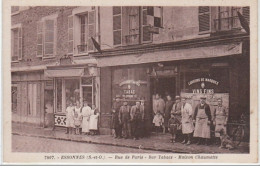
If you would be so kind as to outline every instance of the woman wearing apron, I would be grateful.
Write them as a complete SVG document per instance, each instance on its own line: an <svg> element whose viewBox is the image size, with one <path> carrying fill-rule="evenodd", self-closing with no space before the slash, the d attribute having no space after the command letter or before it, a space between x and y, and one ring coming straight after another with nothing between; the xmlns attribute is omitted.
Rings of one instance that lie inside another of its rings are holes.
<svg viewBox="0 0 260 173"><path fill-rule="evenodd" d="M70 102L68 107L66 109L66 125L67 129L66 134L69 134L70 133L71 135L74 127L74 107L72 103L73 102Z"/></svg>
<svg viewBox="0 0 260 173"><path fill-rule="evenodd" d="M79 116L81 120L82 114L81 115L82 108L79 101L76 101L75 112L75 116L77 113L78 118ZM81 128L81 124L80 127L78 128ZM76 135L76 132L75 133Z"/></svg>
<svg viewBox="0 0 260 173"><path fill-rule="evenodd" d="M182 98L181 114L182 118L182 132L184 136L185 134L184 141L181 143L184 144L190 145L191 143L191 139L192 133L194 130L193 122L192 117L192 106L188 103L186 103L186 98ZM186 142L187 140L187 144Z"/></svg>
<svg viewBox="0 0 260 173"><path fill-rule="evenodd" d="M211 115L210 108L208 104L206 104L206 97L201 97L200 100L200 104L197 105L195 109L194 116L195 120L196 120L195 124L194 137L197 137L198 139L197 145L198 143L198 145L202 144L203 140L207 146L209 144L207 140L210 139L210 129Z"/></svg>
<svg viewBox="0 0 260 173"><path fill-rule="evenodd" d="M83 134L88 135L90 131L89 130L89 123L91 111L91 109L88 105L87 101L84 101L84 107L82 109L82 114L83 118L82 123L82 133L85 133Z"/></svg>
<svg viewBox="0 0 260 173"><path fill-rule="evenodd" d="M227 112L225 107L222 104L222 100L220 97L218 100L218 106L215 108L214 113L213 123L215 127L215 137L218 138L218 143L220 143L219 139L220 135L219 133L221 130L222 129L226 132L226 126L228 119L228 117L226 113Z"/></svg>

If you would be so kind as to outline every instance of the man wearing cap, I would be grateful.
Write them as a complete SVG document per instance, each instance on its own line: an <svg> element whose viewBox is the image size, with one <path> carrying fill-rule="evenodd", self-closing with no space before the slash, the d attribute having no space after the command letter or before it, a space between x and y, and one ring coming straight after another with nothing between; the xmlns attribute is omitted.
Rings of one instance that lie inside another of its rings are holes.
<svg viewBox="0 0 260 173"><path fill-rule="evenodd" d="M166 130L168 129L168 120L170 119L172 107L173 107L173 103L174 103L171 96L169 95L166 96L167 100L165 106L165 110L164 125L165 128L163 129Z"/></svg>
<svg viewBox="0 0 260 173"><path fill-rule="evenodd" d="M181 112L182 120L182 132L184 136L185 134L182 144L185 144L190 145L191 143L192 132L194 131L194 127L192 117L192 108L191 104L190 104L186 102L186 97L183 97L182 100Z"/></svg>
<svg viewBox="0 0 260 173"><path fill-rule="evenodd" d="M216 101L218 101L218 105L214 110L213 120L213 124L215 127L215 137L219 139L220 135L219 133L221 130L222 128L226 133L226 127L228 119L227 111L226 109L222 104L222 99L220 98ZM221 141L217 142L220 143L220 142Z"/></svg>
<svg viewBox="0 0 260 173"><path fill-rule="evenodd" d="M128 139L126 138L131 137L131 129L130 114L130 105L129 107L127 101L124 101L123 104L124 105L120 107L119 114L119 122L122 122L122 134L125 139Z"/></svg>
<svg viewBox="0 0 260 173"><path fill-rule="evenodd" d="M132 106L130 114L131 118L132 126L132 135L134 136L134 140L138 140L141 134L141 129L143 124L142 123L144 119L144 110L142 106L141 108L140 101L136 101L136 105Z"/></svg>
<svg viewBox="0 0 260 173"><path fill-rule="evenodd" d="M172 105L171 115L172 113L175 117L176 118L177 118L180 123L182 118L181 115L181 100L180 96L176 96L175 98L175 102L173 106ZM182 129L178 128L177 129L176 139L177 139L179 138L181 133L180 130Z"/></svg>
<svg viewBox="0 0 260 173"><path fill-rule="evenodd" d="M203 143L204 141L207 146L209 143L208 139L210 139L210 131L211 115L210 108L208 104L206 104L206 97L202 96L201 98L200 96L200 102L196 107L194 113L195 124L194 137L197 137L198 139L198 140L197 144L199 145Z"/></svg>
<svg viewBox="0 0 260 173"><path fill-rule="evenodd" d="M119 111L122 104L120 102L120 97L121 96L117 95L116 96L115 103L114 101L112 108L114 116L115 115L113 119L113 127L115 130L115 137L117 138L121 138L122 136L122 122L120 122L119 115Z"/></svg>

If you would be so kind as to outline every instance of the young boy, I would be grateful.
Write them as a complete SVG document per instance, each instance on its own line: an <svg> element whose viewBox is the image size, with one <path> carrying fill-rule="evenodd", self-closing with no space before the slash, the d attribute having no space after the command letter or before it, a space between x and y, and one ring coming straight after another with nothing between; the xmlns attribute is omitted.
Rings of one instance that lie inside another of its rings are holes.
<svg viewBox="0 0 260 173"><path fill-rule="evenodd" d="M158 111L154 117L153 122L155 126L156 132L157 134L159 132L159 128L160 130L164 122L164 119L161 113Z"/></svg>
<svg viewBox="0 0 260 173"><path fill-rule="evenodd" d="M82 117L76 113L75 112L74 119L74 123L76 130L75 134L77 135L81 134L80 133L79 129L82 122Z"/></svg>
<svg viewBox="0 0 260 173"><path fill-rule="evenodd" d="M171 117L168 122L168 129L171 135L172 135L171 140L172 143L175 143L176 136L179 125L180 127L181 122L176 118L174 114L171 114Z"/></svg>

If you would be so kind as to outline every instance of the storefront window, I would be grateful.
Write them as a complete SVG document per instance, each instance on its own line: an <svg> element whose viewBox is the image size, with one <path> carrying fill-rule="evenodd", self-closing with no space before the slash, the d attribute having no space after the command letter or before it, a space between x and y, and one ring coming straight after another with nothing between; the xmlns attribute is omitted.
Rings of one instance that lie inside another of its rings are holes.
<svg viewBox="0 0 260 173"><path fill-rule="evenodd" d="M62 112L62 79L57 79L56 82L56 86L57 98L56 96L57 102L57 106L56 109L57 107L57 112Z"/></svg>
<svg viewBox="0 0 260 173"><path fill-rule="evenodd" d="M12 98L11 97L12 100L12 111L13 113L17 113L17 86L12 86L11 88L12 96L11 94Z"/></svg>
<svg viewBox="0 0 260 173"><path fill-rule="evenodd" d="M66 108L69 104L69 102L72 102L75 106L76 102L76 101L80 101L80 83L79 79L65 79L65 86L66 102Z"/></svg>
<svg viewBox="0 0 260 173"><path fill-rule="evenodd" d="M93 79L91 78L84 77L86 78L82 78L82 89L83 101L87 101L90 106L94 103L93 94Z"/></svg>

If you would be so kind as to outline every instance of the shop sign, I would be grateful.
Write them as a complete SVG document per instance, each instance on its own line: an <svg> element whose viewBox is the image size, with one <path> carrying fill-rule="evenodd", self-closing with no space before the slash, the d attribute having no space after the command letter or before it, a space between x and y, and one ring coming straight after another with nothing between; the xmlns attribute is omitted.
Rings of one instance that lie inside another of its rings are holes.
<svg viewBox="0 0 260 173"><path fill-rule="evenodd" d="M121 87L122 87L122 92L123 90L122 97L125 98L137 98L136 87L141 87L139 86L144 85L148 83L145 81L137 80L139 81L131 80L127 80L122 82L118 85Z"/></svg>
<svg viewBox="0 0 260 173"><path fill-rule="evenodd" d="M139 80L137 81L131 80L127 80L122 82L119 84L120 87L124 85L128 85L133 84L137 86L140 86L142 84L148 84L146 83L148 82Z"/></svg>
<svg viewBox="0 0 260 173"><path fill-rule="evenodd" d="M192 88L192 93L195 94L214 94L214 89L212 88L207 88L208 83L209 84L217 86L219 85L219 81L213 80L215 79L207 78L196 78L198 79L194 79L188 82L188 86L192 86L192 85L200 83L200 87L202 88Z"/></svg>

